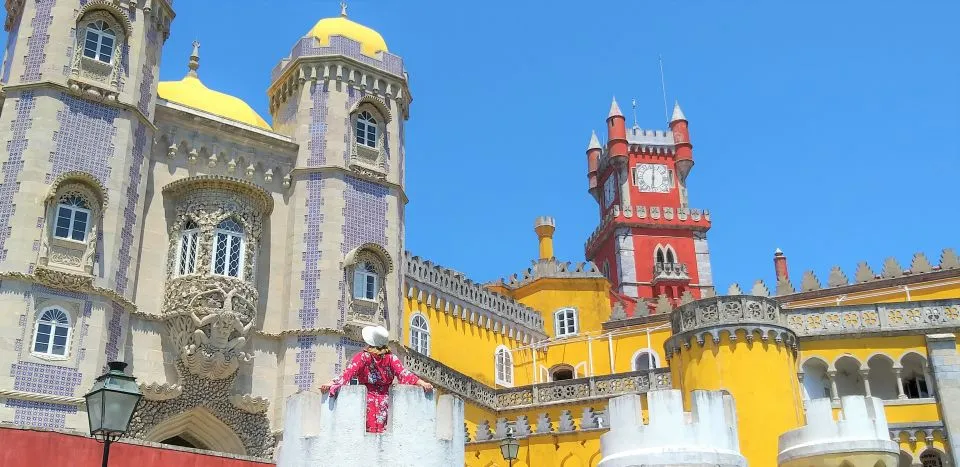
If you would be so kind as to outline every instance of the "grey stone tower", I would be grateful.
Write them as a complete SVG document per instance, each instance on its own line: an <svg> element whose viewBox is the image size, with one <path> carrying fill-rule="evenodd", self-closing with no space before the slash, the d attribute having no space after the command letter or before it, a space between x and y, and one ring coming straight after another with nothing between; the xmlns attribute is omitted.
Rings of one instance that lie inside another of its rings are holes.
<svg viewBox="0 0 960 467"><path fill-rule="evenodd" d="M400 338L402 309L401 279L404 211L404 126L411 100L401 58L386 51L386 44L378 33L346 18L345 10L339 18L324 18L293 47L292 53L275 67L269 92L274 131L290 136L299 146L290 197L289 243L298 247L289 249L290 279L285 327L289 333L283 349L283 396L315 387L340 370L360 345L357 330L368 323L386 325L394 338Z"/></svg>
<svg viewBox="0 0 960 467"><path fill-rule="evenodd" d="M152 143L156 80L162 47L174 13L166 0L14 0L6 2L8 39L2 71L3 101L0 128L2 175L0 187L0 305L5 310L0 341L0 366L12 369L1 373L0 387L11 387L34 399L11 397L0 410L0 419L37 426L83 428L76 403L58 404L57 400L72 401L83 393L108 360L117 359L134 293L145 179L145 160ZM48 341L32 342L30 337L39 316L55 307ZM65 323L68 330L61 335L57 323Z"/></svg>

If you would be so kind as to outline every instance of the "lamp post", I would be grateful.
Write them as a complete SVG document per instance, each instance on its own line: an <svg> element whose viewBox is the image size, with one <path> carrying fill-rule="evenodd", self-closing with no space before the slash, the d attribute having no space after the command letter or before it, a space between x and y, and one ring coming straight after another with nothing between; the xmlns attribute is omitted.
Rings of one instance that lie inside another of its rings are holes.
<svg viewBox="0 0 960 467"><path fill-rule="evenodd" d="M93 437L104 444L102 466L107 467L111 443L124 435L128 428L134 412L142 396L134 377L127 375L124 371L127 365L123 362L108 362L109 371L97 378L93 387L85 396L90 433Z"/></svg>
<svg viewBox="0 0 960 467"><path fill-rule="evenodd" d="M514 466L512 462L518 458L519 444L517 440L513 435L512 430L508 430L506 437L501 441L500 446L501 453L504 459L508 461L510 467Z"/></svg>

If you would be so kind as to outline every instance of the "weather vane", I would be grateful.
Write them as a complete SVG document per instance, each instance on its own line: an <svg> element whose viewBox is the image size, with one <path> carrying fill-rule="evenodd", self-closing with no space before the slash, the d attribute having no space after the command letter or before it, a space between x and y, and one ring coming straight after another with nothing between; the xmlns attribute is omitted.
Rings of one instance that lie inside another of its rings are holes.
<svg viewBox="0 0 960 467"><path fill-rule="evenodd" d="M347 4L345 1L341 1L340 3L341 11L341 15L342 17L346 17L347 15Z"/></svg>
<svg viewBox="0 0 960 467"><path fill-rule="evenodd" d="M633 112L634 126L638 126L637 119L637 103L636 98L632 99L632 106Z"/></svg>

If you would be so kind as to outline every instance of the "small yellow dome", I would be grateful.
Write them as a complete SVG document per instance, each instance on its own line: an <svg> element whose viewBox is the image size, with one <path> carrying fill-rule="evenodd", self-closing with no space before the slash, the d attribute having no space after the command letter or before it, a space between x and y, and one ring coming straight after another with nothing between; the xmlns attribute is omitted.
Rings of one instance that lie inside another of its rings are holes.
<svg viewBox="0 0 960 467"><path fill-rule="evenodd" d="M241 99L208 88L196 77L189 74L179 81L159 82L158 87L158 95L163 99L229 119L267 130L272 130L268 123L246 103Z"/></svg>
<svg viewBox="0 0 960 467"><path fill-rule="evenodd" d="M363 54L373 57L379 52L384 52L388 51L387 45L384 39L379 33L372 29L347 19L344 13L341 17L320 19L307 35L317 38L322 46L329 46L331 36L342 36L359 42Z"/></svg>

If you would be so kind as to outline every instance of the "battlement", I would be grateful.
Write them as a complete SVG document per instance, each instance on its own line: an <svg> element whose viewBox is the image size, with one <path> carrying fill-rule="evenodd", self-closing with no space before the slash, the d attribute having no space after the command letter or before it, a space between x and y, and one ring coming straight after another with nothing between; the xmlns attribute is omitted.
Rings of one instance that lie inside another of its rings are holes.
<svg viewBox="0 0 960 467"><path fill-rule="evenodd" d="M808 401L806 411L807 425L780 435L778 462L781 467L797 467L811 465L847 465L854 467L873 467L877 465L898 466L899 444L891 440L882 399L857 395L841 397L842 410L838 418L834 420L830 398L822 398ZM830 464L816 463L818 459L830 459Z"/></svg>
<svg viewBox="0 0 960 467"><path fill-rule="evenodd" d="M600 223L585 243L585 248L589 251L598 237L612 226L624 225L628 226L662 228L686 228L703 231L709 230L711 223L711 216L708 210L693 209L677 207L646 206L642 205L629 206L613 205L607 210Z"/></svg>
<svg viewBox="0 0 960 467"><path fill-rule="evenodd" d="M502 278L487 285L500 286L511 289L519 288L537 280L547 278L582 278L605 279L602 273L593 262L581 262L575 263L552 260L533 261L531 267L519 274L514 274L506 278Z"/></svg>
<svg viewBox="0 0 960 467"><path fill-rule="evenodd" d="M462 399L449 395L441 396L436 404L432 395L426 396L421 388L414 386L396 385L391 388L388 426L383 434L366 433L366 387L357 385L343 387L335 399L309 391L296 394L287 399L283 440L277 462L278 467L310 467L320 465L335 467L369 466L400 467L445 467L464 464L464 404Z"/></svg>
<svg viewBox="0 0 960 467"><path fill-rule="evenodd" d="M680 390L664 390L647 393L649 423L643 424L640 395L619 396L610 400L608 412L610 431L601 437L601 448L602 458L598 465L602 467L621 467L643 465L648 467L669 466L701 466L746 467L747 461L740 453L735 406L732 396L719 391L707 391L697 390L692 393L692 411L688 413L683 412L683 398Z"/></svg>
<svg viewBox="0 0 960 467"><path fill-rule="evenodd" d="M512 299L488 290L481 284L471 280L461 273L438 265L405 251L404 258L405 275L404 277L408 298L414 298L414 287L418 290L415 298L421 302L425 301L437 309L488 327L516 339L526 342L547 338L543 328L543 318L539 312Z"/></svg>
<svg viewBox="0 0 960 467"><path fill-rule="evenodd" d="M650 146L666 146L672 149L675 145L673 132L669 130L663 130L645 129L635 126L627 130L627 140L629 145Z"/></svg>

